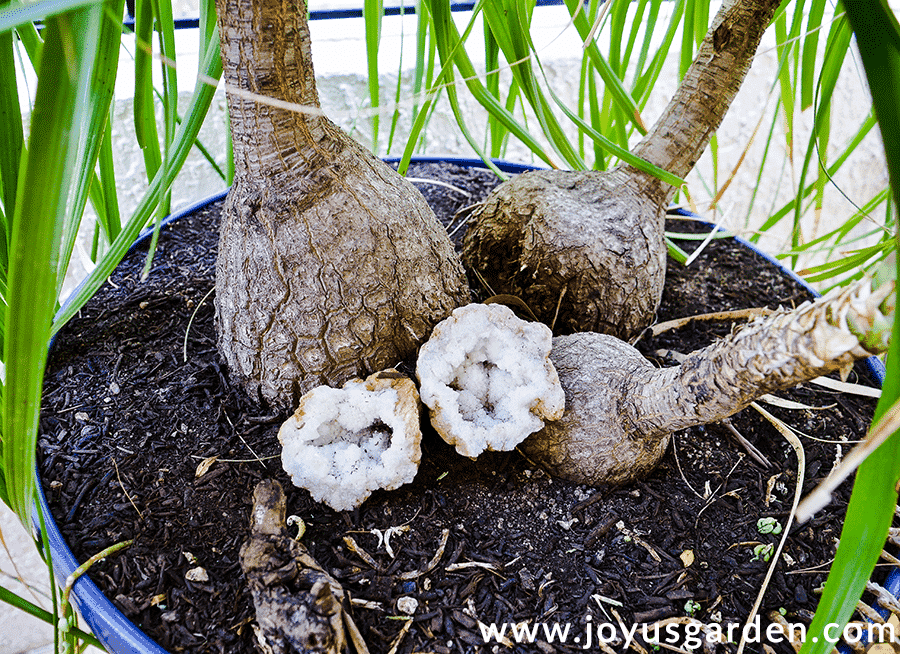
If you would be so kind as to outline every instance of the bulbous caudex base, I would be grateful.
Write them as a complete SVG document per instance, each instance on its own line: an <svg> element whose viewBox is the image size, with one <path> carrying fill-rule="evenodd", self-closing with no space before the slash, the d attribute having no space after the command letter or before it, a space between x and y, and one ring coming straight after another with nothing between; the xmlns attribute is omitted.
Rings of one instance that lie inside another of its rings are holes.
<svg viewBox="0 0 900 654"><path fill-rule="evenodd" d="M629 168L605 172L540 171L523 174L500 185L472 214L462 254L465 264L478 271L493 292L519 296L540 319L558 334L587 331L609 334L627 340L640 333L654 318L664 285L666 248L663 239L664 203L638 186Z"/></svg>
<svg viewBox="0 0 900 654"><path fill-rule="evenodd" d="M635 348L612 336L588 332L555 338L551 355L565 393L566 408L563 416L559 421L546 422L543 429L525 440L521 447L527 456L556 476L589 485L608 484L618 485L646 476L662 458L669 441L669 435L644 435L634 423L633 411L628 400L637 390L633 387L644 382L656 370Z"/></svg>
<svg viewBox="0 0 900 654"><path fill-rule="evenodd" d="M462 259L486 279L495 293L519 295L557 335L590 330L629 340L652 322L662 291L665 263L663 212L677 189L647 174L625 165L608 173L551 171L535 173L503 183L472 215ZM632 150L635 155L680 178L685 178L701 155L741 86L763 33L779 4L778 0L725 0L714 18L695 59L665 111L647 135Z"/></svg>
<svg viewBox="0 0 900 654"><path fill-rule="evenodd" d="M352 377L363 377L413 355L435 325L456 307L468 303L468 286L451 242L418 190L321 115L315 83L306 5L302 0L217 0L217 15L234 144L235 179L223 213L216 273L216 302L219 349L236 383L278 409L293 409L303 394L319 384L338 386Z"/></svg>
<svg viewBox="0 0 900 654"><path fill-rule="evenodd" d="M273 187L247 179L238 180L229 195L223 215L216 275L219 348L234 377L254 398L258 393L273 406L293 409L302 394L319 385L339 386L348 379L383 369L414 355L435 324L468 301L468 289L461 266L449 240L417 189L342 134L341 150L332 153L330 163L293 187Z"/></svg>
<svg viewBox="0 0 900 654"><path fill-rule="evenodd" d="M789 311L782 310L738 328L729 336L691 354L678 366L656 370L633 347L613 337L592 332L554 338L550 356L566 395L566 410L560 421L548 422L542 430L529 437L521 446L525 454L558 476L584 484L622 484L646 475L661 459L671 434L677 430L721 420L743 409L759 397L835 371L848 372L854 361L886 351L893 318L893 281L873 290L869 279Z"/></svg>

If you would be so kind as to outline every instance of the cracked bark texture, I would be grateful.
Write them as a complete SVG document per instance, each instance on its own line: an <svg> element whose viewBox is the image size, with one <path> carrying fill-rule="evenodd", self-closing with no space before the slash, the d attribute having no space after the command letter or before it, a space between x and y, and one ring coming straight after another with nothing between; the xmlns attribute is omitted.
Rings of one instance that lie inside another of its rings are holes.
<svg viewBox="0 0 900 654"><path fill-rule="evenodd" d="M286 499L280 484L273 480L264 480L255 487L249 537L240 550L240 562L253 597L257 620L254 626L258 649L265 654L346 654L354 650L359 654L369 653L355 624L343 606L345 593L340 584L313 559L305 546L288 535L285 527Z"/></svg>
<svg viewBox="0 0 900 654"><path fill-rule="evenodd" d="M737 413L759 397L835 371L848 371L853 361L886 351L892 322L884 316L894 312L889 304L893 283L872 291L871 282L867 280L790 311L782 310L736 329L731 335L689 355L679 366L656 370L636 349L615 337L594 333L582 333L554 338L550 358L556 368L566 396L566 410L561 420L547 423L541 431L529 437L521 446L527 455L556 475L583 484L622 484L644 476L660 461L672 432L692 426L711 423Z"/></svg>
<svg viewBox="0 0 900 654"><path fill-rule="evenodd" d="M412 355L437 323L469 299L463 271L448 237L417 190L321 115L313 70L305 3L301 0L217 0L217 10L235 153L235 180L224 207L216 272L216 303L219 349L235 380L251 394L280 409L291 409L302 394L321 383L336 386L353 377L363 377ZM313 111L296 111L299 104Z"/></svg>
<svg viewBox="0 0 900 654"><path fill-rule="evenodd" d="M473 212L464 244L463 261L482 275L494 292L516 295L524 300L541 321L553 326L556 334L595 330L629 340L652 322L661 297L665 275L664 212L677 189L627 165L607 172L546 171L527 173L502 184ZM725 115L746 74L763 33L778 5L778 0L726 0L716 16L696 58L660 119L633 151L640 157L683 178L691 170Z"/></svg>

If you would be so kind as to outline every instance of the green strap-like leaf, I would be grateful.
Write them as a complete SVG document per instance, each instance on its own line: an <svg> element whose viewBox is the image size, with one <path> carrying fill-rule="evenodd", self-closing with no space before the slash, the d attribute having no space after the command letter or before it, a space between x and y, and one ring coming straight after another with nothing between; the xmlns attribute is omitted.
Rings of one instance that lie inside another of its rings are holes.
<svg viewBox="0 0 900 654"><path fill-rule="evenodd" d="M569 108L565 104L550 88L549 92L559 108L581 129L603 149L635 168L652 175L665 182L679 188L684 186L684 180L671 173L640 158L624 148L620 147L598 132Z"/></svg>
<svg viewBox="0 0 900 654"><path fill-rule="evenodd" d="M19 596L5 588L0 587L0 601L6 603L51 625L56 625L59 619L52 613ZM101 648L102 644L92 635L81 630L76 627L70 629L76 637L80 640L95 647Z"/></svg>
<svg viewBox="0 0 900 654"><path fill-rule="evenodd" d="M463 46L464 40L460 36L451 15L449 0L425 0L433 21L434 34L441 60L444 66L455 65L464 79L465 84L472 95L484 108L498 119L517 138L537 156L549 165L556 166L545 149L515 118L508 109L487 91L480 81L478 74ZM473 12L473 20L480 10L481 0ZM471 20L466 33L471 30L473 24Z"/></svg>
<svg viewBox="0 0 900 654"><path fill-rule="evenodd" d="M797 205L801 203L815 188L815 184L810 184L802 189L795 198L784 205L777 211L772 213L760 228L760 232L750 238L751 242L757 242L763 232L767 231L777 224L786 216L796 210ZM828 174L833 177L876 124L874 112L868 116L842 153L828 168Z"/></svg>
<svg viewBox="0 0 900 654"><path fill-rule="evenodd" d="M172 143L178 120L178 112L177 99L178 95L176 50L175 41L175 27L171 1L167 0L153 0L153 6L155 18L155 29L159 36L160 46L160 64L162 72L163 90L163 112L165 128L164 146L167 150Z"/></svg>
<svg viewBox="0 0 900 654"><path fill-rule="evenodd" d="M645 25L643 18L646 7L649 0L638 0L635 7L628 40L625 46L621 61L617 70L617 75L620 79L624 79L628 68L631 62L631 58L638 35L642 28L652 32L655 26L655 18L651 15ZM623 11L622 14L627 17L629 11ZM627 7L633 3L621 3Z"/></svg>
<svg viewBox="0 0 900 654"><path fill-rule="evenodd" d="M412 91L413 95L413 102L412 115L416 116L418 112L419 95L427 88L426 80L427 62L428 54L434 50L434 41L427 38L430 22L428 12L422 0L415 0L416 14L416 49Z"/></svg>
<svg viewBox="0 0 900 654"><path fill-rule="evenodd" d="M522 94L531 106L544 134L559 155L571 169L585 169L586 165L560 125L544 95L531 62L538 59L534 46L530 39L530 28L531 16L534 6L534 0L486 0L483 5L485 18L505 57L510 64L512 73L519 86Z"/></svg>
<svg viewBox="0 0 900 654"><path fill-rule="evenodd" d="M485 79L486 90L499 101L501 100L499 62L500 49L496 39L491 31L489 23L486 19L484 25L485 63L486 72ZM489 141L486 145L492 158L500 157L500 152L508 132L496 117L489 115L487 137Z"/></svg>
<svg viewBox="0 0 900 654"><path fill-rule="evenodd" d="M835 246L816 249L816 247L827 243L832 240L844 246L852 244L861 239L867 239L879 233L884 234L883 228L876 228L866 234L853 238L848 239L849 233L867 217L874 213L878 206L888 201L890 189L882 189L852 215L834 229L814 239L799 245L796 250L778 255L779 257L788 256L797 253L811 252L832 251Z"/></svg>
<svg viewBox="0 0 900 654"><path fill-rule="evenodd" d="M827 0L812 0L808 11L806 27L806 34L803 44L802 63L800 79L801 103L802 110L809 108L813 102L813 91L815 79L819 33Z"/></svg>
<svg viewBox="0 0 900 654"><path fill-rule="evenodd" d="M211 40L216 32L216 13L215 0L199 0L199 10L198 31L200 38L198 52L206 52L208 48L211 44Z"/></svg>
<svg viewBox="0 0 900 654"><path fill-rule="evenodd" d="M591 41L586 48L587 53L592 63L603 80L607 90L612 94L623 113L628 116L640 133L644 136L647 131L640 114L638 107L630 93L625 89L621 79L617 76L601 53L595 42ZM587 41L591 28L582 10L581 0L565 0L568 9L573 19L573 23L581 39Z"/></svg>
<svg viewBox="0 0 900 654"><path fill-rule="evenodd" d="M895 249L895 244L889 239L867 248L851 253L844 251L844 256L840 258L804 271L804 278L811 283L818 283L826 281L850 272L857 271L860 276L864 268L870 267L885 259L889 253ZM841 283L847 283L842 278Z"/></svg>
<svg viewBox="0 0 900 654"><path fill-rule="evenodd" d="M829 35L820 80L820 87L819 98L816 104L816 115L813 131L809 139L799 177L799 187L803 188L813 160L818 164L818 159L815 155L819 134L825 130L825 124L830 114L828 110L842 65L850 46L852 34L848 20L844 16L833 21ZM795 247L798 242L797 237L801 220L801 204L796 202L793 218L792 243ZM816 189L816 182L812 185Z"/></svg>
<svg viewBox="0 0 900 654"><path fill-rule="evenodd" d="M694 36L695 24L695 13L697 3L693 0L687 0L685 7L684 18L682 29L682 41L679 62L679 79L683 79L694 58L694 52L695 40Z"/></svg>
<svg viewBox="0 0 900 654"><path fill-rule="evenodd" d="M6 364L6 383L0 405L0 432L3 436L3 470L10 507L26 525L30 525L35 489L34 469L42 380L56 295L59 246L68 211L67 204L79 146L79 130L85 124L89 109L87 103L102 11L99 4L49 18L44 31L45 40L27 153L21 168L10 245L10 257L3 359Z"/></svg>
<svg viewBox="0 0 900 654"><path fill-rule="evenodd" d="M35 25L29 24L18 27L16 32L32 64L32 67L37 71L40 67L40 57L43 45L43 41Z"/></svg>
<svg viewBox="0 0 900 654"><path fill-rule="evenodd" d="M15 202L18 172L24 141L15 60L13 32L5 32L0 35L0 79L5 80L0 86L0 198L5 215L12 216ZM0 261L5 269L7 259L6 252L9 234L5 229L0 234Z"/></svg>
<svg viewBox="0 0 900 654"><path fill-rule="evenodd" d="M780 97L784 118L785 147L788 159L793 162L794 103L794 88L791 76L791 69L788 62L790 54L793 50L793 45L781 45L789 41L787 26L787 19L785 13L779 13L774 22L776 40L778 44L779 64L778 77L781 93Z"/></svg>
<svg viewBox="0 0 900 654"><path fill-rule="evenodd" d="M834 646L823 637L826 626L833 623L842 626L849 620L880 556L897 504L897 485L900 478L900 433L895 433L859 467L848 507L838 549L813 621L800 654L826 654ZM886 2L875 0L854 0L843 5L854 31L868 81L886 152L890 180L895 203L900 196L900 71L900 26ZM877 422L900 398L900 320L895 320L887 360L887 372L875 416ZM896 292L900 299L900 284Z"/></svg>
<svg viewBox="0 0 900 654"><path fill-rule="evenodd" d="M26 25L44 21L51 17L89 5L95 4L97 0L43 0L39 2L12 2L0 8L0 33L4 33Z"/></svg>
<svg viewBox="0 0 900 654"><path fill-rule="evenodd" d="M371 106L374 111L380 108L380 87L378 62L384 6L382 0L363 0L363 14L365 26L365 39L367 56L368 76L367 81ZM378 153L378 138L380 126L380 114L376 111L372 112L372 151Z"/></svg>
<svg viewBox="0 0 900 654"><path fill-rule="evenodd" d="M164 128L163 145L159 148L160 158L159 166L165 173L159 192L154 230L148 250L143 275L147 275L151 267L159 237L159 230L163 219L170 213L171 201L171 187L176 171L169 164L172 143L178 119L177 72L174 31L174 22L171 3L167 1L151 0L154 19L154 29L159 36L160 50L160 64L162 69L163 97L162 101ZM148 89L155 94L152 79Z"/></svg>
<svg viewBox="0 0 900 654"><path fill-rule="evenodd" d="M657 34L656 27L662 0L651 0L650 10L644 23L644 36L635 66L635 70L633 79L636 80L642 75L646 64L653 38ZM639 102L637 106L641 106Z"/></svg>
<svg viewBox="0 0 900 654"><path fill-rule="evenodd" d="M643 108L647 103L669 53L683 15L686 0L676 0L672 12L668 27L661 43L645 72L635 79L631 94L637 101L638 107ZM649 48L649 38L645 46Z"/></svg>
<svg viewBox="0 0 900 654"><path fill-rule="evenodd" d="M142 151L145 164L145 169L148 181L154 177L162 164L162 154L159 142L155 111L153 80L152 70L153 64L153 27L154 21L152 0L135 0L135 34L136 40L135 63L134 116L135 132L138 144Z"/></svg>
<svg viewBox="0 0 900 654"><path fill-rule="evenodd" d="M163 181L167 177L161 169L151 182L146 193L110 248L91 273L82 283L63 309L58 312L54 319L51 334L55 334L67 321L73 317L106 280L153 214ZM180 169L189 153L207 113L215 92L215 86L207 80L218 80L223 73L217 31L201 61L200 75L185 117L176 135L169 160L169 165L173 171Z"/></svg>
<svg viewBox="0 0 900 654"><path fill-rule="evenodd" d="M105 232L108 244L114 241L121 230L121 218L115 177L111 123L108 121L98 158L99 182L104 207L102 214L98 211L98 215L103 215L104 219L102 226ZM111 105L110 110L110 120L111 122L113 108Z"/></svg>
<svg viewBox="0 0 900 654"><path fill-rule="evenodd" d="M102 141L110 115L110 108L114 93L121 41L121 22L125 0L106 0L102 5L102 17L94 67L90 79L91 88L84 126L82 130L81 149L75 174L72 199L62 239L62 251L59 262L57 291L61 288L69 263L94 175Z"/></svg>

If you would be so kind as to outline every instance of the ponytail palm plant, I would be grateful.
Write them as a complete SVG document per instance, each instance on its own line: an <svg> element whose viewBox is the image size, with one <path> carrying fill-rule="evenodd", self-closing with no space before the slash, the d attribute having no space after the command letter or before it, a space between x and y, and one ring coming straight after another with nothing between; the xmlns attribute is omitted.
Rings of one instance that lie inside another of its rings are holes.
<svg viewBox="0 0 900 654"><path fill-rule="evenodd" d="M35 497L34 462L42 379L49 339L101 285L140 230L166 213L168 190L196 139L224 65L234 129L236 176L223 233L217 284L221 350L239 384L277 406L291 406L299 393L320 382L336 383L411 353L440 319L468 298L465 280L445 237L407 184L326 120L319 111L303 4L289 12L272 0L221 0L217 20L211 3L202 3L198 35L201 66L191 105L179 118L170 4L142 0L136 5L135 118L148 181L146 194L130 218L120 223L111 163L113 150L109 118L121 36L122 0L58 0L0 4L0 229L0 329L5 377L0 393L0 496L28 525ZM725 112L720 108L687 147L690 152L672 170L663 137L650 134L641 114L676 41L680 37L679 74L691 80L693 61L731 52L742 29L709 30L708 3L677 0L668 23L660 19L665 3L655 0L565 3L575 28L586 42L579 107L567 107L549 84L529 32L535 3L524 0L482 0L460 33L444 0L423 0L418 7L421 38L414 95L419 100L400 168L403 172L440 95L445 92L464 136L484 157L500 155L511 137L519 139L551 168L628 170L642 187L656 189L651 218L639 219L659 230L663 203L677 190ZM828 179L843 163L841 156L815 174L816 150L827 143L827 112L837 73L855 27L869 75L881 75L876 101L881 124L898 125L881 107L897 106L893 93L900 39L892 14L878 2L864 3L878 19L862 28L854 11L827 27L825 64L815 63L824 2L742 2L726 2L727 8L759 9L757 30L738 48L744 70L765 25L772 24L779 38L779 105L789 125L798 88L802 105L811 99L822 119L809 146L795 201L772 215L770 225L791 216L797 225L807 203L816 204ZM881 547L896 500L897 452L894 438L886 442L887 456L865 462L856 485L878 502L878 517L865 524L853 503L842 542L867 550L857 562L840 553L834 572L840 592L826 591L820 614L845 620ZM97 267L61 311L60 290L88 199L99 215ZM32 61L39 79L28 131L22 123L14 67L20 49ZM893 203L886 197L885 236L874 249L859 253L852 269L831 260L825 270L855 274L896 247ZM459 93L471 93L487 110L487 130L477 136L461 117ZM467 53L467 38L479 16L484 19L487 71L478 71ZM898 394L896 322L888 378L878 416L891 416ZM377 54L379 11L368 4L370 58ZM733 81L707 91L728 104L735 91ZM158 60L164 66L158 101L149 70ZM598 30L615 34L606 52L594 40ZM661 230L653 235L655 262L662 243ZM513 110L525 104L530 126ZM849 229L831 235L830 245L847 237ZM499 82L508 67L511 82L506 91ZM863 136L876 122L871 118L857 132ZM866 39L882 50L868 55ZM158 103L164 108L159 126L154 112Z"/></svg>
<svg viewBox="0 0 900 654"><path fill-rule="evenodd" d="M765 20L776 33L779 67L771 88L777 100L765 152L769 153L777 121L784 120L785 152L802 160L791 201L771 212L752 241L784 220L792 221L790 261L808 251L823 250L825 262L806 272L810 279L828 286L856 279L880 264L896 279L897 222L896 130L900 77L897 21L885 2L838 3L830 23L824 22L825 2L781 2ZM709 23L708 5L676 1L668 28L651 34L659 15L658 2L566 3L574 25L585 42L579 107L566 107L547 80L538 51L528 37L534 2L509 0L499 12L493 2L475 5L484 11L489 82L500 69L510 67L513 83L504 99L498 85L481 85L467 52L470 25L460 34L450 20L443 2L427 2L443 67L434 79L430 99L445 91L461 127L474 149L480 147L466 126L453 84L463 84L489 113L486 151L495 157L509 137L517 138L550 167L612 169L611 176L653 174L662 182L672 181L630 159L636 153L683 178L700 153L686 156L687 166L676 166L679 139L661 139L664 148L656 153L640 114L681 24L680 74L686 76ZM480 238L467 239L465 255L471 265L480 266L496 291L543 295L537 308L556 319L570 290L580 290L579 269L595 273L605 265L590 253L579 263L572 254L574 247L563 247L557 259L553 245L578 232L598 230L589 213L561 228L561 217L571 214L574 194L597 202L599 184L582 194L592 176L559 176L560 183L549 186L556 173L541 174L544 178L523 178L502 187L478 213L474 228ZM823 652L831 647L822 632L829 622L846 623L855 608L882 549L896 506L900 456L897 451L900 387L898 326L895 320L884 388L867 452L882 443L877 456L867 458L858 473L838 554L806 644L806 651ZM882 127L892 185L865 202L824 236L803 241L802 216L821 210L826 187L877 122ZM842 66L852 55L850 44L855 33L875 103L870 113L836 157L828 158L832 100ZM577 297L573 305L584 314L575 328L599 328L621 333L624 318L603 326L605 318L591 309L606 298ZM728 46L732 35L716 21L706 38L707 60ZM813 130L805 146L797 146L795 128L801 109L813 109ZM519 103L527 105L541 139L508 111ZM601 53L589 26L610 28L609 51ZM633 288L614 279L619 260L601 280L627 295ZM714 206L730 182L710 188ZM854 230L865 223L867 243ZM568 199L557 201L561 188L569 188ZM721 92L707 97L713 105L725 95ZM414 127L425 124L427 104ZM669 252L679 259L678 247L669 241ZM713 136L710 147L715 161L718 146ZM637 221L628 231L642 236ZM759 199L758 187L749 204ZM585 287L598 287L595 279Z"/></svg>

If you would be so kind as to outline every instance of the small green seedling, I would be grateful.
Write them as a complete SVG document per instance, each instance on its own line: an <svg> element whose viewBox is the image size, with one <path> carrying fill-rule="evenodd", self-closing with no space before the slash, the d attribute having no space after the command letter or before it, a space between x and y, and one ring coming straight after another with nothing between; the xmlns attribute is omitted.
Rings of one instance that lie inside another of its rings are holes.
<svg viewBox="0 0 900 654"><path fill-rule="evenodd" d="M688 600L684 606L684 609L687 615L692 616L696 613L701 609L701 605L697 602L693 600Z"/></svg>
<svg viewBox="0 0 900 654"><path fill-rule="evenodd" d="M757 523L757 529L760 534L772 534L777 535L782 532L783 528L780 522L773 517L766 517L758 519Z"/></svg>
<svg viewBox="0 0 900 654"><path fill-rule="evenodd" d="M753 550L754 556L750 561L754 561L762 559L764 562L768 562L771 558L774 548L773 544L762 544L755 546Z"/></svg>

